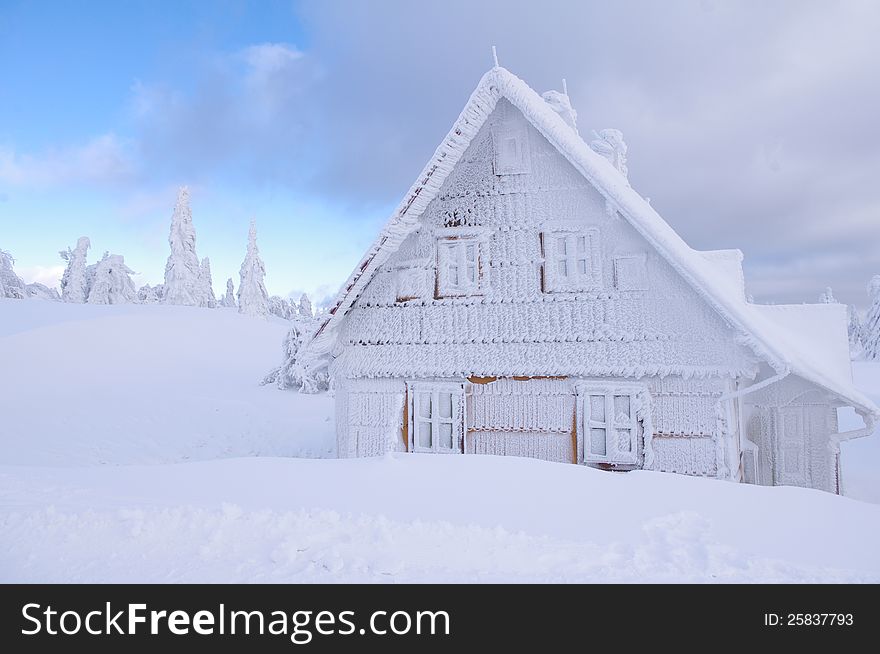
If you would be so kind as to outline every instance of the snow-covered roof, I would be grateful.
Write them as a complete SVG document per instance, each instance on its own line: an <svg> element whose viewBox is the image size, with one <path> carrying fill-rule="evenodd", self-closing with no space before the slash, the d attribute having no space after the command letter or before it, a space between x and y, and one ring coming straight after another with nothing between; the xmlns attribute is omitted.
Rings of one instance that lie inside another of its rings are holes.
<svg viewBox="0 0 880 654"><path fill-rule="evenodd" d="M814 340L819 332L790 317L798 311L750 304L744 295L741 268L742 253L737 250L702 252L691 249L608 160L593 151L550 105L522 80L503 68L497 66L484 75L459 117L382 231L342 288L326 320L321 324L310 346L323 352L329 349L340 322L372 278L410 233L418 229L421 216L494 108L500 98L505 97L605 198L738 333L742 341L779 373L795 374L828 390L849 402L861 412L880 416L880 410L851 384L850 375L842 374L843 366L849 366L849 359L835 345L820 355L826 341L819 344ZM830 329L837 317L820 321Z"/></svg>

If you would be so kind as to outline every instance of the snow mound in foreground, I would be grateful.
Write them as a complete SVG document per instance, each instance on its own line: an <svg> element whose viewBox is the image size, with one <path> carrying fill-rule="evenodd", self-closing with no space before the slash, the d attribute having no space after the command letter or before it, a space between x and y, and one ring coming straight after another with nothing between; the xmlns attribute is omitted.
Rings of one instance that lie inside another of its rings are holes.
<svg viewBox="0 0 880 654"><path fill-rule="evenodd" d="M425 455L396 455L377 459L327 460L252 458L172 465L83 468L0 467L0 530L4 553L0 563L0 581L203 582L590 582L594 581L787 582L837 582L880 581L880 507L807 489L748 487L725 482L649 472L622 474L511 457L449 457Z"/></svg>

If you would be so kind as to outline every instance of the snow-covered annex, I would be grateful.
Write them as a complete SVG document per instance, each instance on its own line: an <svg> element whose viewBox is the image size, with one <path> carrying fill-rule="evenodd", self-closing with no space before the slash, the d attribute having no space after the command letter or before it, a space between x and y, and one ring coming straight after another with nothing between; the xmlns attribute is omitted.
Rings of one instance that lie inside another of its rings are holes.
<svg viewBox="0 0 880 654"><path fill-rule="evenodd" d="M496 66L483 77L455 124L347 283L306 349L329 360L336 390L338 455L367 456L391 451L508 454L625 470L638 468L723 478L766 485L795 485L840 492L839 441L869 434L879 410L851 384L845 305L756 305L746 297L740 250L698 251L691 249L626 180L626 146L617 130L594 132L589 143L580 136L567 94L553 91L540 95L506 69ZM865 420L865 429L838 433L837 408L853 407Z"/></svg>

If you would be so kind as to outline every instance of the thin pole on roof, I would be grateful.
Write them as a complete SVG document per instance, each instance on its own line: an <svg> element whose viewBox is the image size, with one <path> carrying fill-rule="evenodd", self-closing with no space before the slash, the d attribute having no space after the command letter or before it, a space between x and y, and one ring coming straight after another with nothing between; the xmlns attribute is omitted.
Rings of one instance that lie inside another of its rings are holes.
<svg viewBox="0 0 880 654"><path fill-rule="evenodd" d="M500 67L499 64L496 47L497 46L493 45L491 46L492 50L492 54L493 58L494 66L496 68Z"/></svg>
<svg viewBox="0 0 880 654"><path fill-rule="evenodd" d="M566 97L568 97L568 95L567 82L565 78L562 79L562 84L563 92Z"/></svg>

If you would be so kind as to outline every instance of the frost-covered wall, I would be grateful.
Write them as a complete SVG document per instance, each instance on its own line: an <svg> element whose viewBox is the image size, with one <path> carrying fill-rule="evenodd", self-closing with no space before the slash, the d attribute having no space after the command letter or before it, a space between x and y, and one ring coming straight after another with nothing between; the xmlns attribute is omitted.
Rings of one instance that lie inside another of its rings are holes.
<svg viewBox="0 0 880 654"><path fill-rule="evenodd" d="M338 342L343 348L334 368L344 377L511 375L598 375L635 376L658 374L707 375L753 375L754 360L735 340L721 320L622 217L609 215L602 197L505 99L501 101L423 216L423 227L409 237L365 289L346 318ZM542 242L554 229L569 227L594 229L596 287L578 292L545 292L547 279ZM480 248L478 293L459 297L438 297L438 239L458 236L476 235ZM528 172L496 176L494 150L498 132L519 134L528 147ZM634 259L641 271L626 268Z"/></svg>
<svg viewBox="0 0 880 654"><path fill-rule="evenodd" d="M508 102L502 99L422 216L422 228L410 235L369 282L340 327L332 370L337 382L339 450L341 456L367 455L408 446L404 416L408 380L459 380L466 396L464 452L511 454L561 461L583 461L583 425L578 426L578 383L638 381L651 399L639 436L643 449L637 464L659 470L701 475L726 474L737 418L731 402L718 402L737 379L752 379L759 369L755 356L737 341L732 330L624 218L609 210L602 195Z"/></svg>

